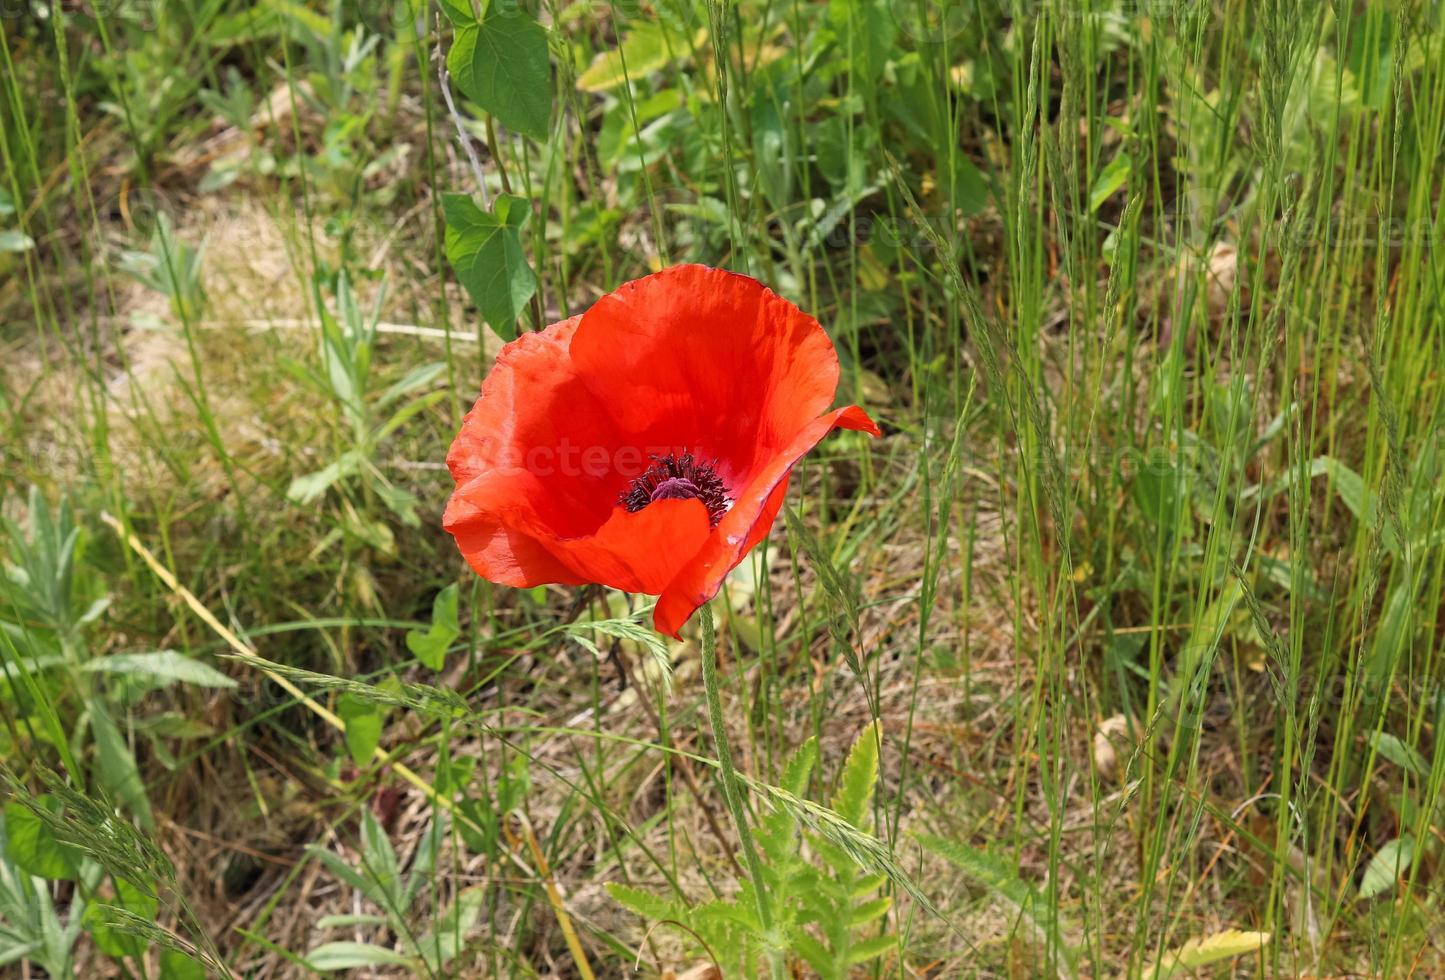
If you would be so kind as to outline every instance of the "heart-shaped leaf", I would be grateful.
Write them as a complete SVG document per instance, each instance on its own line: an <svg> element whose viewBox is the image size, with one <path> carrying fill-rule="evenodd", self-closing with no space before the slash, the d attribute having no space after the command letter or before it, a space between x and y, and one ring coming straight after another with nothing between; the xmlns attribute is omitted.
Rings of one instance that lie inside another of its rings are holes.
<svg viewBox="0 0 1445 980"><path fill-rule="evenodd" d="M464 194L447 194L442 198L446 221L445 252L460 281L494 331L505 340L516 339L516 318L536 291L536 279L522 248L520 230L529 212L527 201L507 195L498 196L493 213L484 212Z"/></svg>

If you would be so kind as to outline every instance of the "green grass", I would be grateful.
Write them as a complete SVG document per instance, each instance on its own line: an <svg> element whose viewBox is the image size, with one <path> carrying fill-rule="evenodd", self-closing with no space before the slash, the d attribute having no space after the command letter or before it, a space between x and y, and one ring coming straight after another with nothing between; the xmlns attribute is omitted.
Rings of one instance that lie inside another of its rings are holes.
<svg viewBox="0 0 1445 980"><path fill-rule="evenodd" d="M1445 412L1441 193L1445 162L1445 13L1427 3L946 3L935 0L521 3L525 25L542 24L551 107L539 117L538 85L488 94L455 66L445 94L437 68L467 18L465 4L188 1L6 6L0 19L0 512L5 518L0 608L0 744L6 799L0 882L0 975L147 976L302 976L331 962L421 976L659 975L715 959L741 974L827 973L856 949L858 976L1168 975L1432 976L1444 971L1440 795L1445 782ZM451 484L441 461L503 336L575 313L621 282L683 260L749 272L820 318L845 364L839 395L884 421L884 439L834 435L796 471L787 515L717 600L722 703L783 949L767 949L717 770L699 670L698 639L665 646L642 627L647 600L594 590L497 588L470 575L438 523ZM473 200L484 231L502 194L523 200L486 246L524 256L537 289L490 293L453 269L442 195ZM111 514L225 630L347 727L345 735L237 652L102 519ZM456 623L434 601L456 585Z"/></svg>

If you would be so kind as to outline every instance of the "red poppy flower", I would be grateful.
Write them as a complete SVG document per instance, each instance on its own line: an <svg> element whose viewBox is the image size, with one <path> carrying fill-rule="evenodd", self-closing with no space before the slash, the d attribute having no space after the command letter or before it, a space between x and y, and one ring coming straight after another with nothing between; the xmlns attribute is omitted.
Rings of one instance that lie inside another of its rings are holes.
<svg viewBox="0 0 1445 980"><path fill-rule="evenodd" d="M583 313L504 346L447 457L456 485L443 520L472 569L488 580L512 586L597 583L630 592L658 595L653 624L673 638L693 612L717 593L724 578L768 532L781 507L792 467L836 426L880 434L872 420L857 406L829 411L840 373L835 348L817 321L749 277L686 264L625 284Z"/></svg>

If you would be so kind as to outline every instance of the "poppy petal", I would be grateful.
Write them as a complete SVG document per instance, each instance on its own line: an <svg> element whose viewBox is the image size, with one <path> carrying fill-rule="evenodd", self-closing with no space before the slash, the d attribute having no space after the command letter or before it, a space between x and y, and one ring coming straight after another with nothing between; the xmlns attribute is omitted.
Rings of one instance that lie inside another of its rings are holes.
<svg viewBox="0 0 1445 980"><path fill-rule="evenodd" d="M646 460L613 425L608 411L577 371L568 351L582 318L576 316L537 333L527 333L503 347L448 454L447 463L459 489L481 474L523 469L542 481L532 489L536 512L555 537L574 537L592 534L609 518L628 464L640 471Z"/></svg>
<svg viewBox="0 0 1445 980"><path fill-rule="evenodd" d="M717 457L719 472L730 486L744 485L766 458L788 445L800 430L832 405L839 376L838 359L831 340L815 319L750 277L698 265L682 265L639 279L598 300L583 316L569 347L577 372L587 379L619 429L632 435L636 445L695 450Z"/></svg>
<svg viewBox="0 0 1445 980"><path fill-rule="evenodd" d="M546 583L570 584L597 583L628 592L657 594L674 578L689 557L697 553L709 536L710 524L705 506L697 499L661 500L634 514L616 506L608 519L592 534L570 537L556 536L534 505L546 494L541 480L523 469L484 473L458 489L449 502L443 522L471 567L482 577L503 584L525 587Z"/></svg>
<svg viewBox="0 0 1445 980"><path fill-rule="evenodd" d="M748 486L738 494L733 505L700 551L683 568L661 593L654 611L654 626L661 633L678 639L681 628L697 608L715 596L726 576L769 531L782 505L792 467L834 428L841 427L878 434L878 427L860 407L850 406L826 414L805 425L788 446L776 454L762 466Z"/></svg>

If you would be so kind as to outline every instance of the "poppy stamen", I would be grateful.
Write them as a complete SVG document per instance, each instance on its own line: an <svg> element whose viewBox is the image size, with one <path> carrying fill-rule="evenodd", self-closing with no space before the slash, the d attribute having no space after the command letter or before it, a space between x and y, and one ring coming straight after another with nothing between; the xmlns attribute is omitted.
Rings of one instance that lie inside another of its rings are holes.
<svg viewBox="0 0 1445 980"><path fill-rule="evenodd" d="M716 472L715 464L698 458L691 451L679 454L651 455L652 464L641 475L634 479L619 497L619 504L630 512L640 511L654 501L665 499L699 499L707 510L711 526L716 527L731 505L726 486Z"/></svg>

